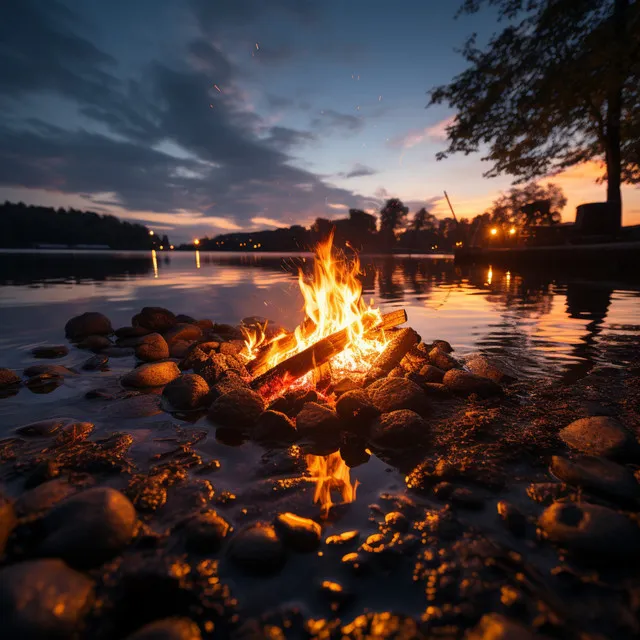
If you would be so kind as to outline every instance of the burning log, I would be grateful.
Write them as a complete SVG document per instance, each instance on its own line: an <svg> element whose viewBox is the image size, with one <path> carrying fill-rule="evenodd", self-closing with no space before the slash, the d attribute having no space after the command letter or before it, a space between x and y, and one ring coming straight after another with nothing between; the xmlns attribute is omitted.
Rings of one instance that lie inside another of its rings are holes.
<svg viewBox="0 0 640 640"><path fill-rule="evenodd" d="M389 374L398 365L405 355L413 346L419 342L420 337L412 328L405 328L398 331L381 354L376 358L371 367L370 371L365 380L365 386L367 386L377 379Z"/></svg>
<svg viewBox="0 0 640 640"><path fill-rule="evenodd" d="M306 349L286 359L254 379L251 383L251 389L259 390L272 385L278 380L288 379L293 381L305 375L314 369L327 363L347 347L349 339L349 326L318 341ZM381 321L373 326L366 328L370 331L382 327L389 329L406 321L406 313L402 311L383 315ZM403 356L413 343L402 353Z"/></svg>

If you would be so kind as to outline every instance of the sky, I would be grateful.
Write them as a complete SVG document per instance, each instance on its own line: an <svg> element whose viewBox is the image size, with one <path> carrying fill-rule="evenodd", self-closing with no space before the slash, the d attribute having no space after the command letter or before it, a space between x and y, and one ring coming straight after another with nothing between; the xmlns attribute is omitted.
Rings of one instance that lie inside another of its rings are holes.
<svg viewBox="0 0 640 640"><path fill-rule="evenodd" d="M436 161L435 154L446 147L445 127L455 113L443 106L427 108L429 88L448 82L466 66L457 49L473 31L483 43L500 27L492 10L454 19L457 3L438 0L205 0L22 0L4 5L0 33L0 199L48 206L87 209L138 221L178 242L218 233L311 223L316 217L343 218L351 206L376 211L387 197L399 197L414 211L423 206L440 217L450 215L443 192L447 190L458 217L481 214L511 182L510 177L482 178L489 167L478 154ZM591 164L575 167L551 179L562 186L569 200L562 219L573 221L577 204L604 199L604 186L595 183L601 168ZM640 224L640 189L623 187L624 224Z"/></svg>

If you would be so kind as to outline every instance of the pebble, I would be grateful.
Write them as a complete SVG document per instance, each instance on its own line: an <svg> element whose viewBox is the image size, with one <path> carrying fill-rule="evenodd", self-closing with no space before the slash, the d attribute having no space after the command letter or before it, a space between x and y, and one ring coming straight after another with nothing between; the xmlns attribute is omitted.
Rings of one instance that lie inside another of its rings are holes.
<svg viewBox="0 0 640 640"><path fill-rule="evenodd" d="M411 381L403 378L387 378L371 386L368 390L371 401L380 412L385 413L400 410L410 410L419 414L424 415L429 412L430 406L428 399L423 390L418 385Z"/></svg>
<svg viewBox="0 0 640 640"><path fill-rule="evenodd" d="M315 550L319 547L321 538L321 526L313 520L299 516L289 512L285 512L277 515L274 521L274 525L276 530L285 544L296 551L307 552Z"/></svg>
<svg viewBox="0 0 640 640"><path fill-rule="evenodd" d="M345 392L341 395L336 403L336 411L341 420L354 432L366 435L373 421L379 416L380 412L373 403L365 391L358 389Z"/></svg>
<svg viewBox="0 0 640 640"><path fill-rule="evenodd" d="M95 424L88 422L73 422L62 427L56 435L54 441L56 446L63 446L72 443L83 441L95 430Z"/></svg>
<svg viewBox="0 0 640 640"><path fill-rule="evenodd" d="M68 638L75 637L92 600L94 584L90 578L70 568L59 559L38 559L14 564L0 570L0 618L2 622L2 636L8 640L18 638L33 640L47 640L51 638Z"/></svg>
<svg viewBox="0 0 640 640"><path fill-rule="evenodd" d="M605 559L616 559L628 561L640 553L640 528L625 516L609 508L585 502L557 502L546 508L539 519L539 525L548 539L588 562L597 563Z"/></svg>
<svg viewBox="0 0 640 640"><path fill-rule="evenodd" d="M497 383L490 379L457 369L451 369L445 373L443 380L443 384L451 391L456 394L464 396L475 394L483 398L487 398L502 393L502 389Z"/></svg>
<svg viewBox="0 0 640 640"><path fill-rule="evenodd" d="M424 381L428 383L441 383L443 379L445 372L441 369L433 365L425 365L419 370L419 374L423 377Z"/></svg>
<svg viewBox="0 0 640 640"><path fill-rule="evenodd" d="M253 437L257 442L290 444L296 441L298 437L298 433L296 427L291 419L286 414L276 411L270 410L266 410L259 417L253 432Z"/></svg>
<svg viewBox="0 0 640 640"><path fill-rule="evenodd" d="M109 360L108 356L101 354L97 354L87 359L83 364L81 368L86 371L91 371L102 370L106 369Z"/></svg>
<svg viewBox="0 0 640 640"><path fill-rule="evenodd" d="M435 339L431 344L431 351L435 348L443 352L448 354L454 351L454 350L450 343L447 341L439 339Z"/></svg>
<svg viewBox="0 0 640 640"><path fill-rule="evenodd" d="M43 526L45 537L40 547L40 554L61 557L71 565L84 567L97 566L122 551L130 542L133 536L136 517L135 509L129 499L120 492L110 488L94 488L82 492L65 500L52 509L43 519Z"/></svg>
<svg viewBox="0 0 640 640"><path fill-rule="evenodd" d="M632 471L625 467L609 460L599 457L585 456L571 460L558 456L553 456L550 467L550 472L560 480L570 485L580 487L597 494L625 503L636 503L640 497L640 487Z"/></svg>
<svg viewBox="0 0 640 640"><path fill-rule="evenodd" d="M175 327L164 333L164 338L169 346L174 344L179 341L196 341L202 339L202 330L196 324L177 324Z"/></svg>
<svg viewBox="0 0 640 640"><path fill-rule="evenodd" d="M265 408L265 404L263 398L258 394L248 389L232 389L232 390L216 399L211 406L209 410L208 416L211 421L221 426L240 429L250 428L254 427Z"/></svg>
<svg viewBox="0 0 640 640"><path fill-rule="evenodd" d="M445 372L455 368L459 367L458 361L448 353L436 347L429 352L429 360L431 364Z"/></svg>
<svg viewBox="0 0 640 640"><path fill-rule="evenodd" d="M112 346L112 342L106 336L100 335L92 335L85 338L77 344L77 347L81 349L86 349L97 352L109 347Z"/></svg>
<svg viewBox="0 0 640 640"><path fill-rule="evenodd" d="M0 558L4 553L8 539L17 522L15 509L13 503L0 493Z"/></svg>
<svg viewBox="0 0 640 640"><path fill-rule="evenodd" d="M25 437L52 437L65 425L74 422L72 419L61 417L31 423L19 427L15 430L18 435Z"/></svg>
<svg viewBox="0 0 640 640"><path fill-rule="evenodd" d="M31 353L35 358L52 359L63 357L69 354L69 349L64 345L43 345L32 349Z"/></svg>
<svg viewBox="0 0 640 640"><path fill-rule="evenodd" d="M16 386L21 384L21 378L13 371L9 369L4 368L0 368L0 390L7 387Z"/></svg>
<svg viewBox="0 0 640 640"><path fill-rule="evenodd" d="M151 331L141 326L125 326L115 330L115 334L118 339L125 339L135 337L143 336L151 333Z"/></svg>
<svg viewBox="0 0 640 640"><path fill-rule="evenodd" d="M205 380L200 376L196 374L183 374L178 377L167 384L164 389L162 395L175 409L184 410L196 409L206 405L209 401L209 386Z"/></svg>
<svg viewBox="0 0 640 640"><path fill-rule="evenodd" d="M489 613L483 615L479 622L473 629L469 631L465 637L466 640L543 640L542 637L534 633L517 621L511 620L503 615L496 613Z"/></svg>
<svg viewBox="0 0 640 640"><path fill-rule="evenodd" d="M231 561L248 573L261 575L277 573L282 567L286 560L285 548L272 525L266 522L259 521L236 533L230 544L228 554Z"/></svg>
<svg viewBox="0 0 640 640"><path fill-rule="evenodd" d="M105 408L107 415L111 418L127 419L153 416L162 413L161 402L160 396L153 394L143 394L115 401Z"/></svg>
<svg viewBox="0 0 640 640"><path fill-rule="evenodd" d="M299 433L302 438L316 438L325 436L330 437L338 433L341 429L341 425L336 413L327 407L314 402L306 402L296 417L296 427Z"/></svg>
<svg viewBox="0 0 640 640"><path fill-rule="evenodd" d="M484 508L485 502L484 496L479 493L467 487L457 487L452 489L448 497L450 501L461 508L464 508L472 510L480 510Z"/></svg>
<svg viewBox="0 0 640 640"><path fill-rule="evenodd" d="M358 552L352 552L344 555L341 559L341 564L355 575L362 575L368 572L370 568L370 560L364 553Z"/></svg>
<svg viewBox="0 0 640 640"><path fill-rule="evenodd" d="M131 635L127 636L125 640L201 640L202 637L198 625L189 618L179 617L171 617L155 621L147 624Z"/></svg>
<svg viewBox="0 0 640 640"><path fill-rule="evenodd" d="M184 526L184 530L185 544L188 550L198 553L205 554L212 552L218 551L227 537L230 533L232 529L229 523L214 510L203 512L187 520Z"/></svg>
<svg viewBox="0 0 640 640"><path fill-rule="evenodd" d="M360 535L359 531L355 530L349 530L351 531L346 531L339 534L335 534L326 538L325 543L329 546L340 546L347 545L353 543L357 543L359 539Z"/></svg>
<svg viewBox="0 0 640 640"><path fill-rule="evenodd" d="M170 346L170 357L182 360L186 356L194 342L186 341L182 340L178 340Z"/></svg>
<svg viewBox="0 0 640 640"><path fill-rule="evenodd" d="M559 432L559 437L571 448L590 455L624 459L638 456L639 445L631 433L617 419L607 416L595 416L577 419Z"/></svg>
<svg viewBox="0 0 640 640"><path fill-rule="evenodd" d="M166 359L170 356L169 346L163 337L157 333L152 333L140 338L141 342L135 346L135 354L138 359L147 362L154 362Z"/></svg>
<svg viewBox="0 0 640 640"><path fill-rule="evenodd" d="M43 364L38 364L26 368L23 373L27 377L35 377L43 375L57 377L62 377L76 375L75 372L66 367L61 365Z"/></svg>
<svg viewBox="0 0 640 640"><path fill-rule="evenodd" d="M527 518L519 509L507 501L502 500L497 503L497 511L501 520L509 531L515 536L522 537L526 533L527 523Z"/></svg>
<svg viewBox="0 0 640 640"><path fill-rule="evenodd" d="M346 589L338 582L327 580L323 580L320 586L320 596L328 602L333 612L338 612L352 602L355 596L352 592Z"/></svg>
<svg viewBox="0 0 640 640"><path fill-rule="evenodd" d="M133 316L131 326L140 326L152 331L163 333L174 327L177 323L175 315L170 311L161 307L144 307L139 314Z"/></svg>
<svg viewBox="0 0 640 640"><path fill-rule="evenodd" d="M113 329L110 320L103 314L96 312L87 312L72 318L65 324L65 331L66 337L72 340L79 340L92 335L107 335L113 333Z"/></svg>
<svg viewBox="0 0 640 640"><path fill-rule="evenodd" d="M390 512L385 515L385 525L386 525L393 530L402 533L408 533L410 526L410 521L405 515L397 511L393 511L395 512Z"/></svg>
<svg viewBox="0 0 640 640"><path fill-rule="evenodd" d="M76 489L65 480L60 478L56 478L45 482L21 494L19 498L16 500L15 507L17 513L22 516L38 514L47 511L60 502L75 493Z"/></svg>
<svg viewBox="0 0 640 640"><path fill-rule="evenodd" d="M404 448L418 445L428 439L430 435L430 430L426 421L420 415L410 410L402 409L382 414L373 425L370 436L375 445L385 448Z"/></svg>
<svg viewBox="0 0 640 640"><path fill-rule="evenodd" d="M123 385L139 388L154 387L165 385L178 377L181 373L176 363L170 361L166 362L160 362L143 364L123 376L121 380Z"/></svg>
<svg viewBox="0 0 640 640"><path fill-rule="evenodd" d="M465 366L472 373L492 380L497 383L512 381L516 376L510 375L494 362L483 355L475 354L465 359Z"/></svg>

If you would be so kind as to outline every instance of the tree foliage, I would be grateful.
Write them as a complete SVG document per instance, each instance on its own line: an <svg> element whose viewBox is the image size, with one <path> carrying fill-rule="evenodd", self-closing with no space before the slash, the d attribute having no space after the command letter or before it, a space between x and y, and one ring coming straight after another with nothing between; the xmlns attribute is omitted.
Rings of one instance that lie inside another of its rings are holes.
<svg viewBox="0 0 640 640"><path fill-rule="evenodd" d="M386 231L390 230L394 232L405 225L409 211L408 207L405 206L402 201L397 198L392 198L387 200L385 204L380 211L380 223L381 229Z"/></svg>
<svg viewBox="0 0 640 640"><path fill-rule="evenodd" d="M549 183L543 186L537 183L531 183L519 188L512 188L506 193L502 193L493 203L487 212L491 217L492 224L515 226L535 226L555 224L561 222L561 211L566 206L567 200L561 188L557 184Z"/></svg>

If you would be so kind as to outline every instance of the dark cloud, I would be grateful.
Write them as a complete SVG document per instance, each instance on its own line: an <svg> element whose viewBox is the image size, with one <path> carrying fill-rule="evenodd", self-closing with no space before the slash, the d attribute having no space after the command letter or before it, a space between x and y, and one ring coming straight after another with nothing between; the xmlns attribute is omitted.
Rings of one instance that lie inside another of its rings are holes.
<svg viewBox="0 0 640 640"><path fill-rule="evenodd" d="M324 132L333 131L339 131L356 133L362 129L364 125L364 121L362 117L349 114L345 114L332 109L323 109L314 116L311 121L311 127Z"/></svg>
<svg viewBox="0 0 640 640"><path fill-rule="evenodd" d="M360 163L356 163L351 169L350 171L341 174L340 173L341 177L348 178L362 177L367 176L374 175L378 172L376 170L366 165Z"/></svg>
<svg viewBox="0 0 640 640"><path fill-rule="evenodd" d="M289 150L295 146L312 142L316 140L316 136L309 132L300 131L280 126L275 126L270 129L270 133L266 140L273 146L278 149L285 151Z"/></svg>

